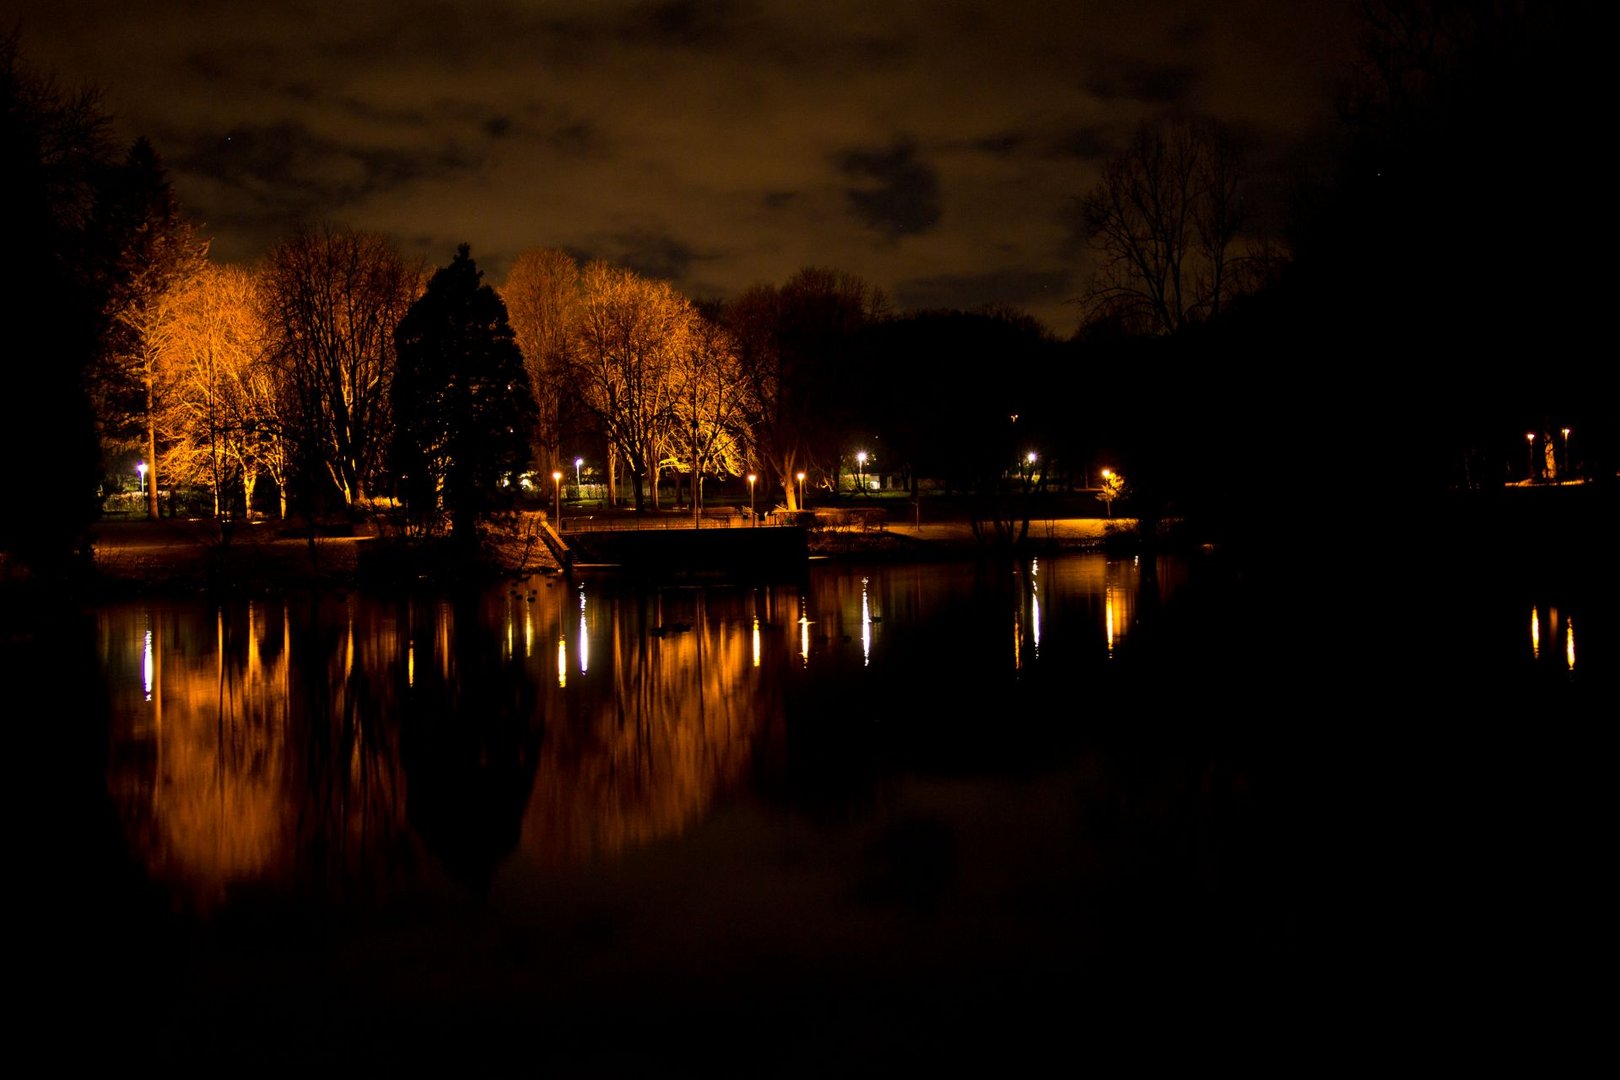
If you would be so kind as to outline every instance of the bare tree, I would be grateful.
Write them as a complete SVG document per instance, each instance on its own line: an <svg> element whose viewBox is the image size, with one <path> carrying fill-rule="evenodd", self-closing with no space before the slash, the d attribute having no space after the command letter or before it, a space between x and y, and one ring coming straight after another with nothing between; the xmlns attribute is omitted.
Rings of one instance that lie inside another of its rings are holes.
<svg viewBox="0 0 1620 1080"><path fill-rule="evenodd" d="M856 275L822 268L804 268L782 286L758 285L744 292L726 309L726 320L735 341L746 387L749 422L759 463L770 468L788 506L797 508L796 472L816 464L829 473L840 452L838 445L849 408L845 388L853 372L854 349L861 333L886 314L887 302L883 294Z"/></svg>
<svg viewBox="0 0 1620 1080"><path fill-rule="evenodd" d="M537 471L545 475L563 467L568 410L576 395L570 392L569 383L580 318L580 268L573 257L557 249L537 249L520 253L500 291L509 313L509 320L522 353L539 413L533 440Z"/></svg>
<svg viewBox="0 0 1620 1080"><path fill-rule="evenodd" d="M674 374L687 347L693 315L690 303L665 282L643 278L633 272L597 261L584 268L582 307L577 342L575 375L585 404L596 416L613 447L622 455L630 471L637 511L646 508L645 483L655 481L661 448L667 445L673 414Z"/></svg>
<svg viewBox="0 0 1620 1080"><path fill-rule="evenodd" d="M746 419L752 411L747 385L730 335L717 322L694 311L685 347L673 372L676 384L672 396L673 422L669 464L689 472L694 525L700 524L703 479L706 474L741 476L746 469L752 442Z"/></svg>
<svg viewBox="0 0 1620 1080"><path fill-rule="evenodd" d="M1081 202L1092 246L1102 260L1083 299L1089 321L1114 321L1131 332L1170 334L1191 323L1216 316L1233 292L1233 264L1245 222L1240 154L1229 136L1213 121L1194 119L1141 128L1129 146L1106 163L1101 181Z"/></svg>
<svg viewBox="0 0 1620 1080"><path fill-rule="evenodd" d="M325 473L348 506L363 501L382 466L389 435L388 389L395 365L393 332L422 287L422 272L407 265L393 244L382 236L331 228L297 233L280 244L269 256L263 297L271 348L296 414L292 428L299 456L309 470Z"/></svg>

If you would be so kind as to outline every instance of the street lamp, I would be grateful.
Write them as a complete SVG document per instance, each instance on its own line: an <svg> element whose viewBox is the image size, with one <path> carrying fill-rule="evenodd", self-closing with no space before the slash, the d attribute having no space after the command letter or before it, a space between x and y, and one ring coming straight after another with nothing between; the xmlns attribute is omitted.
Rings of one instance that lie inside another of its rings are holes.
<svg viewBox="0 0 1620 1080"><path fill-rule="evenodd" d="M803 470L796 472L796 477L799 489L799 508L802 512L805 508L804 486L806 478L806 474Z"/></svg>
<svg viewBox="0 0 1620 1080"><path fill-rule="evenodd" d="M864 472L864 466L867 460L868 454L864 451L859 451L856 456L858 465L858 487L863 492L865 491Z"/></svg>
<svg viewBox="0 0 1620 1080"><path fill-rule="evenodd" d="M556 520L556 526L559 532L561 523L560 502L560 485L563 474L560 470L554 470L552 476L554 483L554 516Z"/></svg>
<svg viewBox="0 0 1620 1080"><path fill-rule="evenodd" d="M1533 446L1536 434L1532 431L1526 433L1527 443L1527 485L1533 483L1534 475L1534 457Z"/></svg>
<svg viewBox="0 0 1620 1080"><path fill-rule="evenodd" d="M747 476L750 493L750 520L751 526L757 526L757 518L755 515L755 486L757 477L755 473L750 472Z"/></svg>
<svg viewBox="0 0 1620 1080"><path fill-rule="evenodd" d="M580 499L581 495L580 470L583 463L582 457L576 457L574 463L576 474L576 499Z"/></svg>
<svg viewBox="0 0 1620 1080"><path fill-rule="evenodd" d="M144 494L146 489L145 484L145 479L148 466L143 460L137 463L136 470L139 477L139 492ZM1566 443L1567 441L1567 429L1566 431Z"/></svg>
<svg viewBox="0 0 1620 1080"><path fill-rule="evenodd" d="M1564 463L1563 470L1566 477L1568 477L1570 468L1569 444L1570 428L1565 427L1561 429L1564 443Z"/></svg>

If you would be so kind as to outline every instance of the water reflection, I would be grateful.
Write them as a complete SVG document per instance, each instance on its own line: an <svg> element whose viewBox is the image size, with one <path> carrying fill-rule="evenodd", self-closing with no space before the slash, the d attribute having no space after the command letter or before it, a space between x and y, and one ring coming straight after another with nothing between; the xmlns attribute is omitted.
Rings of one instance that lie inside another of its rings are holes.
<svg viewBox="0 0 1620 1080"><path fill-rule="evenodd" d="M824 567L801 583L752 588L637 588L609 581L575 584L544 578L471 596L378 599L359 596L207 604L164 601L108 608L100 614L101 648L114 714L111 776L129 842L154 877L201 911L218 906L240 885L348 898L376 897L443 876L477 893L489 889L506 868L574 865L682 834L731 797L771 787L784 769L810 767L824 790L842 790L828 776L848 768L846 741L817 742L854 725L958 724L970 746L991 746L1002 734L1015 686L1047 688L1023 701L1060 710L1096 695L1111 671L1129 663L1143 620L1174 600L1188 573L1180 560L1109 559L1099 555L1050 558L1017 564ZM1576 670L1576 624L1563 609L1541 605L1530 612L1531 653Z"/></svg>
<svg viewBox="0 0 1620 1080"><path fill-rule="evenodd" d="M1553 643L1554 652L1547 657L1555 663L1562 663L1568 672L1573 673L1576 668L1575 619L1569 616L1562 617L1562 631L1560 627L1561 617L1557 605L1547 605L1547 624L1549 636ZM1529 631L1532 661L1543 661L1541 644L1542 632L1542 621L1539 607L1533 605L1530 610Z"/></svg>

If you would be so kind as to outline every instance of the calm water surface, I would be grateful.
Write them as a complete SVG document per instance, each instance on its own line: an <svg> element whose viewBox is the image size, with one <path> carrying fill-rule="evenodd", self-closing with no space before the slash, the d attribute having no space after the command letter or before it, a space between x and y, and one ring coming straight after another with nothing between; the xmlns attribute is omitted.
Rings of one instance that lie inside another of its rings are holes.
<svg viewBox="0 0 1620 1080"><path fill-rule="evenodd" d="M1365 939L1365 926L1321 931L1376 888L1354 873L1384 820L1346 773L1389 758L1388 686L1381 677L1323 684L1343 641L1308 589L1287 607L1247 603L1242 582L1183 559L1071 555L998 564L816 565L801 582L763 586L656 587L539 577L470 595L381 599L362 595L121 603L94 612L94 677L106 716L104 860L101 903L117 914L88 939L137 1046L172 1062L248 1052L266 1061L486 1062L520 1038L537 1061L630 1071L673 1063L747 1072L876 1052L947 1059L958 1049L1033 1056L1109 1018L1199 1014L1241 1039L1251 1007L1312 1025L1301 998ZM1450 637L1428 656L1472 656L1532 695L1569 692L1608 648L1581 597L1525 595L1483 605L1477 649ZM991 1049L1009 1028L1025 1031L1021 1049Z"/></svg>

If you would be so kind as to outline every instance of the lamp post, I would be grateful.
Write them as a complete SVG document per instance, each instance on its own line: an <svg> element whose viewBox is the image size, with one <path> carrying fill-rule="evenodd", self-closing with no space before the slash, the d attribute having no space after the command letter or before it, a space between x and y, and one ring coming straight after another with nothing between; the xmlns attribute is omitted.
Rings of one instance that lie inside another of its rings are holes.
<svg viewBox="0 0 1620 1080"><path fill-rule="evenodd" d="M1561 429L1564 445L1564 458L1563 471L1566 478L1568 477L1570 468L1569 441L1571 430L1568 426Z"/></svg>
<svg viewBox="0 0 1620 1080"><path fill-rule="evenodd" d="M757 526L757 518L755 514L755 486L757 477L755 473L750 472L747 476L750 494L750 521L751 527Z"/></svg>
<svg viewBox="0 0 1620 1080"><path fill-rule="evenodd" d="M582 457L576 457L574 461L576 476L576 499L581 498L582 494L581 490L580 473L583 461Z"/></svg>
<svg viewBox="0 0 1620 1080"><path fill-rule="evenodd" d="M1527 485L1533 483L1534 475L1534 457L1533 446L1536 434L1532 431L1526 433L1527 443Z"/></svg>
<svg viewBox="0 0 1620 1080"><path fill-rule="evenodd" d="M561 524L560 501L560 486L563 473L559 470L554 470L552 476L554 483L554 515L556 522L556 527L560 533Z"/></svg>
<svg viewBox="0 0 1620 1080"><path fill-rule="evenodd" d="M148 466L143 460L137 463L136 470L139 477L139 491L142 495L146 492L145 479Z"/></svg>
<svg viewBox="0 0 1620 1080"><path fill-rule="evenodd" d="M859 451L856 456L858 467L858 487L860 491L864 493L865 489L864 474L864 466L867 460L867 453L864 451Z"/></svg>
<svg viewBox="0 0 1620 1080"><path fill-rule="evenodd" d="M798 506L802 512L805 508L804 486L806 478L806 474L803 470L796 472L796 479L798 484L799 494Z"/></svg>

